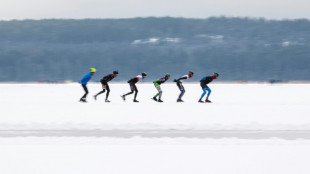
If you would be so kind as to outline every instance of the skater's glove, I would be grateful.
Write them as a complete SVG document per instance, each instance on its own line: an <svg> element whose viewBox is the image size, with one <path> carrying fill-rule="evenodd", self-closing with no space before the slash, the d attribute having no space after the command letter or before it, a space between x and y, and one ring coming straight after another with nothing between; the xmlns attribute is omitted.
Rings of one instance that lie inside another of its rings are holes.
<svg viewBox="0 0 310 174"><path fill-rule="evenodd" d="M176 78L175 80L174 78L173 82L177 82Z"/></svg>

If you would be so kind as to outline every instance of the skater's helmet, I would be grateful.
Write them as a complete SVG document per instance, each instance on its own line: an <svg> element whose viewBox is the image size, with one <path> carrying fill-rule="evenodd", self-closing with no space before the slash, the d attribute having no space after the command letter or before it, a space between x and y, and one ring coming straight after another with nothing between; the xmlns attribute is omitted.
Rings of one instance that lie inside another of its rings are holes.
<svg viewBox="0 0 310 174"><path fill-rule="evenodd" d="M96 69L94 68L90 68L90 72L93 73L97 72L96 71Z"/></svg>
<svg viewBox="0 0 310 174"><path fill-rule="evenodd" d="M116 70L112 72L114 73L112 74L118 74L120 73Z"/></svg>
<svg viewBox="0 0 310 174"><path fill-rule="evenodd" d="M168 73L165 74L166 77L170 77L171 75Z"/></svg>
<svg viewBox="0 0 310 174"><path fill-rule="evenodd" d="M142 76L146 76L148 75L144 72L143 71Z"/></svg>
<svg viewBox="0 0 310 174"><path fill-rule="evenodd" d="M215 72L214 73L213 75L216 80L219 76L219 74Z"/></svg>
<svg viewBox="0 0 310 174"><path fill-rule="evenodd" d="M195 74L191 71L189 71L189 75L188 73L189 77L191 77Z"/></svg>

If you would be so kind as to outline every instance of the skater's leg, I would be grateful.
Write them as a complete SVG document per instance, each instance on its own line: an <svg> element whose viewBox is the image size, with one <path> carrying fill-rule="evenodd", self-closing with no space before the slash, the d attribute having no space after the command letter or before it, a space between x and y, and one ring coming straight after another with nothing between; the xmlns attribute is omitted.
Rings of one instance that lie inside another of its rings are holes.
<svg viewBox="0 0 310 174"><path fill-rule="evenodd" d="M202 102L202 99L206 93L206 91L207 85L205 83L201 82L200 85L203 91L203 93L200 98L199 101L200 102Z"/></svg>
<svg viewBox="0 0 310 174"><path fill-rule="evenodd" d="M162 90L157 91L159 92L153 97L157 98L155 97L159 96L159 100L161 98L162 94Z"/></svg>
<svg viewBox="0 0 310 174"><path fill-rule="evenodd" d="M96 98L97 96L105 92L106 88L106 83L103 81L101 81L102 87L102 91L101 91L94 96L96 100Z"/></svg>
<svg viewBox="0 0 310 174"><path fill-rule="evenodd" d="M134 93L134 91L130 91L132 92L129 92L123 96L125 96L130 95Z"/></svg>
<svg viewBox="0 0 310 174"><path fill-rule="evenodd" d="M106 101L108 99L110 91L109 85L107 83L106 88L107 91L106 96Z"/></svg>
<svg viewBox="0 0 310 174"><path fill-rule="evenodd" d="M207 88L208 94L207 95L207 99L208 99L211 93L211 90L208 86Z"/></svg>
<svg viewBox="0 0 310 174"><path fill-rule="evenodd" d="M178 98L180 101L185 92L185 90L182 84L183 83L177 83L177 85L179 88L181 92Z"/></svg>
<svg viewBox="0 0 310 174"><path fill-rule="evenodd" d="M160 101L162 96L163 91L160 91L159 98Z"/></svg>
<svg viewBox="0 0 310 174"><path fill-rule="evenodd" d="M203 88L203 92L201 96L201 99L205 96L206 92L206 88Z"/></svg>
<svg viewBox="0 0 310 174"><path fill-rule="evenodd" d="M138 93L138 90L136 86L134 84L134 88L135 94L134 99L135 101Z"/></svg>
<svg viewBox="0 0 310 174"><path fill-rule="evenodd" d="M178 99L181 99L183 96L185 92L185 89L183 89L180 94Z"/></svg>
<svg viewBox="0 0 310 174"><path fill-rule="evenodd" d="M85 93L81 98L82 99L86 99L86 98L88 94L88 90L86 85L82 85L83 89L84 89Z"/></svg>
<svg viewBox="0 0 310 174"><path fill-rule="evenodd" d="M105 92L105 89L103 89L103 90L96 94L95 96L97 96Z"/></svg>
<svg viewBox="0 0 310 174"><path fill-rule="evenodd" d="M158 93L156 93L155 97L154 95L155 98L160 95L162 91L158 91Z"/></svg>
<svg viewBox="0 0 310 174"><path fill-rule="evenodd" d="M134 84L130 84L130 86L131 92L128 93L122 96L126 96L134 93L135 87L135 85Z"/></svg>
<svg viewBox="0 0 310 174"><path fill-rule="evenodd" d="M163 102L161 99L163 91L161 90L160 85L156 83L155 86L158 91L158 92L153 98L154 100L159 102ZM159 98L157 101L156 97L159 96Z"/></svg>
<svg viewBox="0 0 310 174"><path fill-rule="evenodd" d="M160 85L156 84L155 85L155 86L158 92L154 97L156 98L158 95L160 100L162 92L162 91L160 87Z"/></svg>

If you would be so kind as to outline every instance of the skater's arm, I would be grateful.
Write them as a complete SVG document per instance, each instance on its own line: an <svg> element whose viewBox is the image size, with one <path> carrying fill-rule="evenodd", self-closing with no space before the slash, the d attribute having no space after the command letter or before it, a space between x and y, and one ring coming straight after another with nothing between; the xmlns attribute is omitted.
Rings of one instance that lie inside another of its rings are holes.
<svg viewBox="0 0 310 174"><path fill-rule="evenodd" d="M139 76L135 76L135 77L129 80L128 83L137 83L140 79L140 77ZM142 80L142 77L141 78Z"/></svg>
<svg viewBox="0 0 310 174"><path fill-rule="evenodd" d="M105 81L111 81L109 80L113 79L112 74L109 74L102 79Z"/></svg>
<svg viewBox="0 0 310 174"><path fill-rule="evenodd" d="M107 80L109 75L108 75L104 77L103 80L106 81Z"/></svg>
<svg viewBox="0 0 310 174"><path fill-rule="evenodd" d="M178 79L175 79L175 82L179 82L181 80L186 80L187 78L187 76L184 76Z"/></svg>

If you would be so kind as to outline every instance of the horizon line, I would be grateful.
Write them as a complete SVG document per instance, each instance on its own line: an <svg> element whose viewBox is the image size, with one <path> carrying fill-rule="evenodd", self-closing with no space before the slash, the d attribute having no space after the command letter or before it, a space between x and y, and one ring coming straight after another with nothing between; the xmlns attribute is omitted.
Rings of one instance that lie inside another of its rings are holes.
<svg viewBox="0 0 310 174"><path fill-rule="evenodd" d="M202 20L206 20L214 18L218 18L218 19L222 18L233 19L243 19L254 20L273 21L292 21L305 20L310 21L310 18L305 18L307 17L301 18L284 18L280 19L272 18L261 17L245 16L230 16L220 15L218 16L211 16L203 18L201 17L187 17L167 16L147 16L135 17L111 18L103 18L97 17L99 18L94 17L76 18L41 18L39 19L31 18L17 19L19 18L13 19L0 19L0 22L21 21L34 21L53 20L123 20L140 19L144 19L155 18L159 19L164 18L183 19Z"/></svg>

